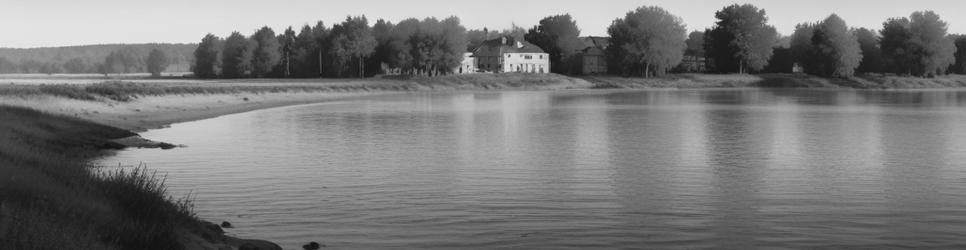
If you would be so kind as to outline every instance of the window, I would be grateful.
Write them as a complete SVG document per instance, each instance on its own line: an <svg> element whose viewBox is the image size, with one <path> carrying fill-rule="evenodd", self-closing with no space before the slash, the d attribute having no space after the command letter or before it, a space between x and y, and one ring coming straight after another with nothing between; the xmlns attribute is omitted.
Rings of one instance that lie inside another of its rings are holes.
<svg viewBox="0 0 966 250"><path fill-rule="evenodd" d="M525 56L523 57L528 60L532 59L532 56L530 55Z"/></svg>
<svg viewBox="0 0 966 250"><path fill-rule="evenodd" d="M540 54L539 59L541 59L542 61L543 57L542 54L541 56Z"/></svg>

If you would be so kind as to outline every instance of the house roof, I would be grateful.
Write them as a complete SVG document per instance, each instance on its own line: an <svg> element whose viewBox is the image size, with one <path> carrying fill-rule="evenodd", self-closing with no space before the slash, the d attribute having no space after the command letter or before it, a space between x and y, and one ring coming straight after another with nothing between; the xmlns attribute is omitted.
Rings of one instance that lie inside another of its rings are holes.
<svg viewBox="0 0 966 250"><path fill-rule="evenodd" d="M473 52L474 56L483 55L490 55L508 53L545 53L545 51L533 44L523 40L519 40L509 36L502 36L502 37L485 41Z"/></svg>
<svg viewBox="0 0 966 250"><path fill-rule="evenodd" d="M580 39L584 42L585 48L585 49L591 47L596 47L601 49L604 50L610 45L610 38L608 37L599 37L590 36L586 37L580 37Z"/></svg>

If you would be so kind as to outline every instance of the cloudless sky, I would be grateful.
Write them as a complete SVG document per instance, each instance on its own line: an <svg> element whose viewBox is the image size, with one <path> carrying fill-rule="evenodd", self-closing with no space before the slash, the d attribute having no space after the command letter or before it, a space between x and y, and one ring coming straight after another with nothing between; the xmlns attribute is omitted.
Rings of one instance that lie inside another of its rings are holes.
<svg viewBox="0 0 966 250"><path fill-rule="evenodd" d="M460 17L464 26L470 29L486 27L493 30L509 28L513 23L526 28L532 27L543 17L556 14L569 13L576 19L583 35L604 36L607 27L613 20L642 5L659 6L682 18L689 30L702 30L713 25L715 11L733 3L750 3L766 10L771 23L781 34L790 35L797 23L818 21L833 13L839 14L852 26L879 29L882 22L891 17L907 16L916 10L934 10L949 24L949 33L966 33L966 0L746 0L742 1L724 0L487 0L479 1L440 0L174 0L0 0L0 47L22 48L113 43L197 43L208 32L224 37L236 30L250 36L257 28L267 25L279 32L290 26L298 27L321 20L328 27L345 19L346 15L366 15L373 24L379 17L394 22L410 17L422 18L432 16L443 18L454 15Z"/></svg>

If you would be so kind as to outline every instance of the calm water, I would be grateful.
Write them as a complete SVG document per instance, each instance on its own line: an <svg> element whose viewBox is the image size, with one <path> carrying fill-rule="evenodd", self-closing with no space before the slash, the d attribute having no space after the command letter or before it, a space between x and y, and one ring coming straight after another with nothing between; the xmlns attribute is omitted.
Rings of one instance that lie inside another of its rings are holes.
<svg viewBox="0 0 966 250"><path fill-rule="evenodd" d="M309 241L320 241L332 249L413 248L515 248L519 249L648 248L833 248L856 247L889 248L966 248L966 91L891 92L784 90L676 90L627 92L522 92L401 95L376 99L270 109L181 124L144 133L146 137L190 146L174 150L126 150L101 162L110 165L136 165L141 162L168 175L169 188L178 195L193 191L197 198L197 211L203 219L233 222L232 234L277 241L287 248L296 248Z"/></svg>

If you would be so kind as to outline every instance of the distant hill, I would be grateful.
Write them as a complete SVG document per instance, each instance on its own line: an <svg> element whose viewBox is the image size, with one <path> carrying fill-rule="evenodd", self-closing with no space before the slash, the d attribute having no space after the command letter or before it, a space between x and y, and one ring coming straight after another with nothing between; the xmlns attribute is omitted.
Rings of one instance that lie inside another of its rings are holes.
<svg viewBox="0 0 966 250"><path fill-rule="evenodd" d="M159 49L167 55L171 63L165 72L183 72L190 71L190 64L193 59L193 53L198 44L151 44L113 44L34 48L23 49L19 48L0 48L0 74L5 73L98 73L98 65L104 62L105 58L111 53L125 47L130 47L137 51L141 58L146 58L151 49Z"/></svg>

